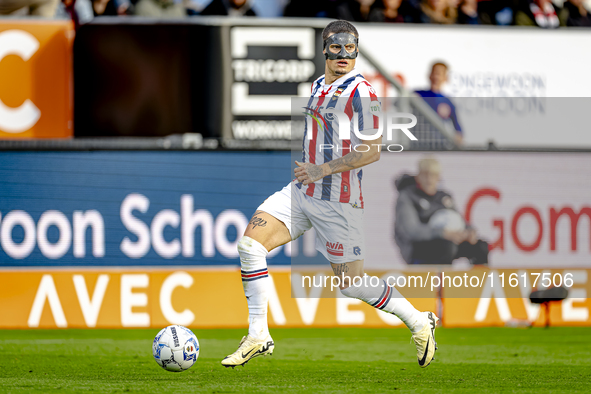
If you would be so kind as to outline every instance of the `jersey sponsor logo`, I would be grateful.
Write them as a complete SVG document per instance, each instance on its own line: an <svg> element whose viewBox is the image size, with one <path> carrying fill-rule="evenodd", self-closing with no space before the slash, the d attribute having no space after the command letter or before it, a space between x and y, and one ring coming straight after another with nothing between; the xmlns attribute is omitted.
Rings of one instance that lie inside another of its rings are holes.
<svg viewBox="0 0 591 394"><path fill-rule="evenodd" d="M338 242L333 243L331 242L327 242L326 245L327 250L328 254L335 256L343 256L344 252L344 249L342 244Z"/></svg>
<svg viewBox="0 0 591 394"><path fill-rule="evenodd" d="M321 107L314 108L308 107L304 107L305 111L306 110L311 112L303 112L303 114L309 116L316 121L320 130L324 131L327 126L327 122L323 116L320 112Z"/></svg>
<svg viewBox="0 0 591 394"><path fill-rule="evenodd" d="M360 247L357 246L353 248L353 253L356 255L360 255L361 253Z"/></svg>
<svg viewBox="0 0 591 394"><path fill-rule="evenodd" d="M375 101L371 103L370 108L370 113L371 113L376 116L380 116L381 114L381 106L379 102Z"/></svg>

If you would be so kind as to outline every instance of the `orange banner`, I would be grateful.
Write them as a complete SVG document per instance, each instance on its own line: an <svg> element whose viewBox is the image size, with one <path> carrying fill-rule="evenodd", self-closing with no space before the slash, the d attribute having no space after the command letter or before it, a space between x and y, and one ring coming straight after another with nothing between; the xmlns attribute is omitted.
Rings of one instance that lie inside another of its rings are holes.
<svg viewBox="0 0 591 394"><path fill-rule="evenodd" d="M0 328L109 327L162 327L173 323L202 328L246 327L248 313L238 269L208 269L190 268L181 270L161 269L107 269L62 270L0 270ZM350 326L385 327L403 326L395 316L377 310L358 300L342 297L331 297L330 283L326 288L299 290L291 283L302 279L299 275L330 275L322 270L293 274L289 269L273 267L269 306L269 325L276 327L327 327ZM436 311L441 314L444 326L453 327L494 326L517 324L529 321L542 326L545 322L545 309L530 303L528 299L507 293L508 298L485 289L478 289L474 298L437 298L438 291L427 288L420 298L409 298L418 309ZM576 270L570 298L550 306L552 325L591 325L589 314L591 302L587 297L589 270ZM413 289L399 289L406 296L413 296ZM383 278L390 273L371 272ZM480 271L488 275L492 272L496 275L502 271ZM418 273L406 272L401 274L410 277Z"/></svg>
<svg viewBox="0 0 591 394"><path fill-rule="evenodd" d="M12 20L0 21L0 139L54 138L72 138L72 45L74 34L72 23L68 21L54 21Z"/></svg>

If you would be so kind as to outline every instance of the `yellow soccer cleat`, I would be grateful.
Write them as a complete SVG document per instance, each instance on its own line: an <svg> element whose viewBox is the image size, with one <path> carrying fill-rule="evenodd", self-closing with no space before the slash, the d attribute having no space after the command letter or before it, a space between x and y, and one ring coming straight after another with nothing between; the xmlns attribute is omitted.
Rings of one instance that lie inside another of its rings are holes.
<svg viewBox="0 0 591 394"><path fill-rule="evenodd" d="M417 351L418 364L423 368L427 367L431 362L437 349L434 333L437 323L439 319L433 312L423 312L425 326L418 332L412 335L412 340L414 341Z"/></svg>
<svg viewBox="0 0 591 394"><path fill-rule="evenodd" d="M224 358L221 363L225 367L230 367L234 368L236 366L243 365L255 357L263 355L272 355L274 348L274 343L270 335L265 340L258 340L246 335L241 341L239 347L236 352Z"/></svg>

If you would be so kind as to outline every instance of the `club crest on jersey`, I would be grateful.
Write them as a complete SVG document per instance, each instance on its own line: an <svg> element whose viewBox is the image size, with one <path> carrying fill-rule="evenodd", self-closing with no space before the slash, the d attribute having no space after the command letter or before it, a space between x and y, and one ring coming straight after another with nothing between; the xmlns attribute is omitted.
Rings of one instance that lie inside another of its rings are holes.
<svg viewBox="0 0 591 394"><path fill-rule="evenodd" d="M343 256L344 252L344 248L342 244L338 242L333 243L331 242L326 242L326 247L328 254L335 256Z"/></svg>
<svg viewBox="0 0 591 394"><path fill-rule="evenodd" d="M339 88L338 88L336 92L333 94L332 101L336 101L340 96L345 89L341 87Z"/></svg>

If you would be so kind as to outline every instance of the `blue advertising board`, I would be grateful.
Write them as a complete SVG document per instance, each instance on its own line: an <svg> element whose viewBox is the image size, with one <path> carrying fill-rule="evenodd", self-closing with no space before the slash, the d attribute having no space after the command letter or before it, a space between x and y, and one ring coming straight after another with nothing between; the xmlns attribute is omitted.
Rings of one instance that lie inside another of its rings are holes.
<svg viewBox="0 0 591 394"><path fill-rule="evenodd" d="M292 177L290 152L196 152L174 151L106 151L68 152L0 152L0 267L34 266L134 266L235 265L239 264L236 243L239 237L238 229L244 229L253 212L266 198L289 183ZM289 248L283 248L269 259L269 264L290 264Z"/></svg>

